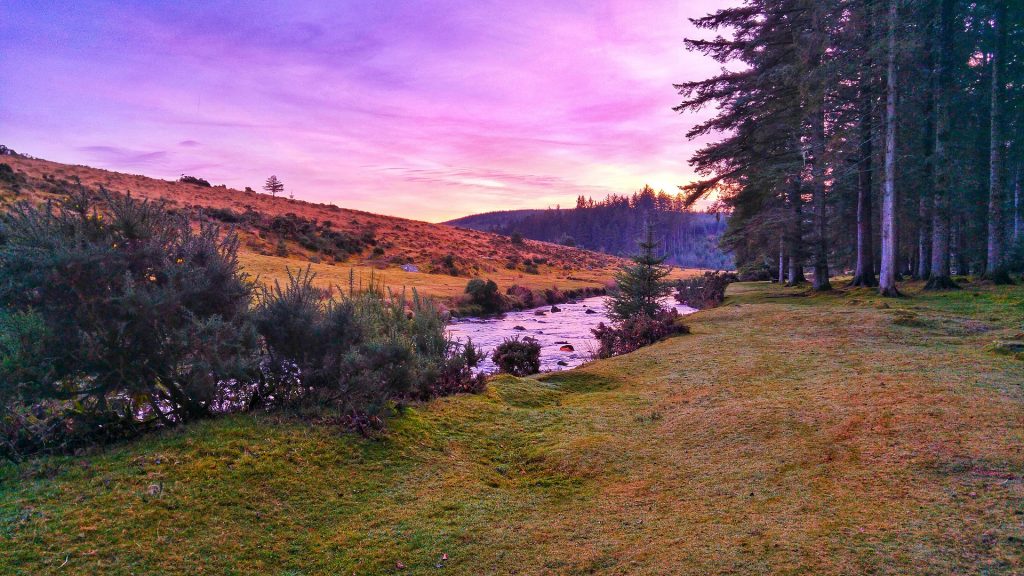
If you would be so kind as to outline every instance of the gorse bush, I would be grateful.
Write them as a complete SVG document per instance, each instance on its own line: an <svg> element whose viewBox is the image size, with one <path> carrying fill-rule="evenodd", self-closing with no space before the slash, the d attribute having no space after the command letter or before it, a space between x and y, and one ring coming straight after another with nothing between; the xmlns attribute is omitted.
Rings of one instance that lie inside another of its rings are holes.
<svg viewBox="0 0 1024 576"><path fill-rule="evenodd" d="M185 220L168 214L161 204L135 201L129 197L105 194L106 214L96 211L87 194L79 190L57 209L17 205L6 221L0 256L0 307L5 319L0 398L10 451L30 451L33 447L16 429L18 406L35 406L37 420L62 419L69 425L52 429L66 432L67 438L38 438L39 446L77 443L81 422L94 422L92 434L119 435L147 427L151 422L181 422L217 413L224 399L222 381L245 380L251 372L257 337L249 322L248 307L254 287L238 269L236 239L232 236L221 239L217 229L208 225L194 231Z"/></svg>
<svg viewBox="0 0 1024 576"><path fill-rule="evenodd" d="M720 305L724 300L726 288L729 284L738 280L738 274L730 272L715 272L707 271L703 275L678 281L675 297L677 301L688 306L699 309L711 308Z"/></svg>
<svg viewBox="0 0 1024 576"><path fill-rule="evenodd" d="M507 338L494 350L493 359L501 371L517 376L523 376L540 372L540 355L541 347L538 341L529 337L521 339L516 336L512 338Z"/></svg>
<svg viewBox="0 0 1024 576"><path fill-rule="evenodd" d="M288 284L259 292L238 266L236 236L204 222L195 230L182 215L169 214L165 206L103 192L101 213L81 188L58 207L17 205L0 228L0 456L15 459L39 451L65 451L96 442L129 436L156 426L189 421L231 411L308 402L335 408L347 423L362 431L376 425L394 401L481 390L484 382L471 373L481 354L470 345L462 347L446 338L444 319L433 304L416 296L385 294L380 288L336 298L313 285L310 271L291 275Z"/></svg>
<svg viewBox="0 0 1024 576"><path fill-rule="evenodd" d="M253 393L252 404L285 404L300 401L311 401L336 407L344 419L362 432L381 424L381 417L394 399L407 398L423 399L461 392L474 392L482 389L484 381L471 373L481 357L470 341L464 348L447 337L445 320L431 301L419 297L414 291L410 299L404 294L385 294L382 288L372 283L368 292L325 297L324 292L313 285L314 274L307 270L289 274L289 282L263 291L254 314L255 323L264 340L266 357L258 387Z"/></svg>

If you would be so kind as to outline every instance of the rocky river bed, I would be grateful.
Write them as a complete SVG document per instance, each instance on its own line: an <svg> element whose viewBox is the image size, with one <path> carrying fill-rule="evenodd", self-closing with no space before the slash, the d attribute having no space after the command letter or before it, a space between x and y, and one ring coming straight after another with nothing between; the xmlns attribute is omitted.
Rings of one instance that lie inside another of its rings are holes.
<svg viewBox="0 0 1024 576"><path fill-rule="evenodd" d="M498 370L491 358L494 349L506 338L517 336L535 338L541 345L541 371L555 371L572 368L592 360L598 345L591 332L600 322L609 322L605 306L606 297L599 296L578 301L507 313L499 317L489 318L467 318L455 319L449 326L450 333L457 341L464 342L470 337L475 346L488 353L488 357L480 366L481 372L492 373ZM688 314L697 310L678 303L673 299L667 297L664 302L667 307L675 308L682 314Z"/></svg>

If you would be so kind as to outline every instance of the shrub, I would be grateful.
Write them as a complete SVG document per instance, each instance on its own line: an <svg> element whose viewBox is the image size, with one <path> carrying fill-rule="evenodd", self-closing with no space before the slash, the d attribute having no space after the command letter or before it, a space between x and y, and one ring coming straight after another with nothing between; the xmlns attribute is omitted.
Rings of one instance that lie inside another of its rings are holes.
<svg viewBox="0 0 1024 576"><path fill-rule="evenodd" d="M546 304L552 305L560 303L565 302L566 298L564 294L556 287L558 286L553 286L549 289L545 289L544 294Z"/></svg>
<svg viewBox="0 0 1024 576"><path fill-rule="evenodd" d="M205 187L211 187L211 183L205 179L193 176L187 175L182 174L180 178L179 177L179 182L189 184Z"/></svg>
<svg viewBox="0 0 1024 576"><path fill-rule="evenodd" d="M237 266L237 238L230 233L222 239L218 229L205 223L196 231L182 218L168 214L164 205L103 193L109 212L102 215L91 206L88 195L80 190L57 209L16 205L5 227L6 242L0 248L0 305L6 325L0 372L5 427L21 428L20 437L8 451L28 451L66 444L71 440L39 436L46 430L55 434L108 436L115 430L138 430L157 422L172 423L209 416L221 410L230 384L244 381L253 368L251 361L256 339L247 317L253 286ZM26 409L41 422L70 417L77 423L75 429L32 425Z"/></svg>
<svg viewBox="0 0 1024 576"><path fill-rule="evenodd" d="M653 317L643 314L628 318L613 325L600 324L591 331L600 344L596 354L600 359L631 352L643 347L657 342L672 335L689 333L689 328L682 323L682 316L674 310L659 313Z"/></svg>
<svg viewBox="0 0 1024 576"><path fill-rule="evenodd" d="M510 300L509 305L515 308L531 308L539 304L535 299L533 291L527 287L514 285L507 289L506 294Z"/></svg>
<svg viewBox="0 0 1024 576"><path fill-rule="evenodd" d="M369 228L356 235L345 231L333 230L329 221L319 224L314 220L308 219L292 213L267 218L256 212L250 218L260 232L272 232L282 239L292 240L308 250L343 261L348 255L361 253L366 247L376 245L375 232Z"/></svg>
<svg viewBox="0 0 1024 576"><path fill-rule="evenodd" d="M0 184L4 185L16 196L20 194L21 186L27 184L27 178L22 174L16 173L7 163L0 163Z"/></svg>
<svg viewBox="0 0 1024 576"><path fill-rule="evenodd" d="M382 417L392 403L403 398L425 399L441 395L482 390L485 381L471 372L482 356L469 342L464 348L447 337L445 320L431 300L420 299L414 291L410 300L404 293L387 295L375 284L366 293L335 296L326 295L313 285L314 274L308 269L298 273L289 273L288 283L283 287L278 284L262 293L255 314L255 322L266 346L257 396L252 404L290 404L305 401L334 407L348 424L363 433L382 424Z"/></svg>
<svg viewBox="0 0 1024 576"><path fill-rule="evenodd" d="M229 208L205 208L205 215L215 220L230 224L234 224L242 222L245 220L245 216L235 212Z"/></svg>
<svg viewBox="0 0 1024 576"><path fill-rule="evenodd" d="M512 245L520 245L520 246L525 244L524 239L521 233L517 232L513 232L510 237Z"/></svg>
<svg viewBox="0 0 1024 576"><path fill-rule="evenodd" d="M752 281L772 281L778 268L774 269L764 262L751 262L741 266L738 270L737 277L739 281L749 282Z"/></svg>
<svg viewBox="0 0 1024 576"><path fill-rule="evenodd" d="M457 276L460 274L460 270L458 269L455 256L451 253L447 253L440 261L435 263L440 273L445 273L453 276Z"/></svg>
<svg viewBox="0 0 1024 576"><path fill-rule="evenodd" d="M698 309L702 309L716 307L723 302L728 284L737 281L737 274L729 272L713 272L709 271L700 276L678 281L675 297L679 302Z"/></svg>
<svg viewBox="0 0 1024 576"><path fill-rule="evenodd" d="M9 183L13 183L17 181L17 175L8 163L0 163L0 182Z"/></svg>
<svg viewBox="0 0 1024 576"><path fill-rule="evenodd" d="M528 337L521 339L517 336L511 338L506 338L494 351L493 359L501 371L516 376L523 376L536 373L540 370L540 355L541 347L537 340Z"/></svg>
<svg viewBox="0 0 1024 576"><path fill-rule="evenodd" d="M465 289L465 293L469 298L469 305L478 308L482 313L489 314L500 313L506 309L506 301L499 292L497 284L492 280L485 281L477 278L469 281Z"/></svg>

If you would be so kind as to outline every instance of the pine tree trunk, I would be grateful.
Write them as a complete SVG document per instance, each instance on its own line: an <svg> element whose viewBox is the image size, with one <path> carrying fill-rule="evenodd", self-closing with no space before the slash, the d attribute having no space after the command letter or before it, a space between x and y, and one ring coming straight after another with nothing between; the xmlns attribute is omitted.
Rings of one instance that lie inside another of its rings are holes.
<svg viewBox="0 0 1024 576"><path fill-rule="evenodd" d="M777 278L780 286L785 283L786 268L785 235L781 235L779 242L779 262Z"/></svg>
<svg viewBox="0 0 1024 576"><path fill-rule="evenodd" d="M824 111L822 102L812 118L812 153L815 157L814 163L812 167L814 214L815 236L814 263L814 277L813 288L817 291L824 291L831 290L829 279L827 231L825 172L825 164L824 160L825 144Z"/></svg>
<svg viewBox="0 0 1024 576"><path fill-rule="evenodd" d="M987 254L985 276L997 283L1009 283L1010 279L1003 265L1003 156L1005 144L1003 136L1003 104L1005 80L1004 66L1006 43L1006 1L998 1L993 22L996 44L991 64L990 151L989 166L990 170L989 187Z"/></svg>
<svg viewBox="0 0 1024 576"><path fill-rule="evenodd" d="M857 228L856 263L855 274L850 286L859 286L872 287L876 286L872 221L873 176L872 167L873 154L872 105L873 101L872 86L872 62L870 56L870 48L873 34L872 27L873 15L871 10L872 0L864 0L864 16L865 26L864 33L865 61L860 80L859 127L859 160L857 210L856 216Z"/></svg>
<svg viewBox="0 0 1024 576"><path fill-rule="evenodd" d="M897 265L896 196L895 184L896 124L896 35L897 15L896 0L889 0L888 57L884 165L884 181L882 203L882 232L881 237L882 247L881 270L879 281L879 293L884 296L900 296L896 286Z"/></svg>
<svg viewBox="0 0 1024 576"><path fill-rule="evenodd" d="M1019 160L1015 171L1014 184L1014 209L1013 232L1013 241L1015 246L1019 245L1022 239L1020 234L1024 233L1024 215L1021 210L1021 174L1020 163Z"/></svg>
<svg viewBox="0 0 1024 576"><path fill-rule="evenodd" d="M930 275L932 234L932 213L934 178L934 169L935 119L934 98L927 97L924 104L924 125L922 133L922 152L924 159L924 174L919 185L917 236L917 266L914 272L914 279L927 281ZM930 57L934 52L934 34L930 33L926 35L924 53ZM927 87L934 94L936 78L934 68L929 65Z"/></svg>
<svg viewBox="0 0 1024 576"><path fill-rule="evenodd" d="M932 215L931 212L931 196L928 190L922 190L919 197L918 214L918 240L916 268L914 274L915 279L922 280L926 280L929 276L930 268L931 229L930 224Z"/></svg>
<svg viewBox="0 0 1024 576"><path fill-rule="evenodd" d="M810 77L805 94L807 105L809 128L809 145L812 158L811 172L812 200L814 212L813 229L814 247L813 251L814 263L814 273L813 290L818 291L826 291L832 289L829 281L826 202L825 127L825 82L823 76L822 61L824 57L827 35L824 23L825 9L820 2L811 2L811 28L808 40L809 45L805 73Z"/></svg>
<svg viewBox="0 0 1024 576"><path fill-rule="evenodd" d="M925 290L941 290L959 288L950 278L950 216L949 211L950 189L950 171L948 153L950 134L949 99L952 57L954 0L941 0L935 45L938 52L935 62L935 78L933 94L935 121L933 212L931 262L929 279Z"/></svg>
<svg viewBox="0 0 1024 576"><path fill-rule="evenodd" d="M789 231L789 263L788 286L795 286L806 282L803 270L802 232L803 222L801 190L798 176L794 176L789 195L793 213Z"/></svg>

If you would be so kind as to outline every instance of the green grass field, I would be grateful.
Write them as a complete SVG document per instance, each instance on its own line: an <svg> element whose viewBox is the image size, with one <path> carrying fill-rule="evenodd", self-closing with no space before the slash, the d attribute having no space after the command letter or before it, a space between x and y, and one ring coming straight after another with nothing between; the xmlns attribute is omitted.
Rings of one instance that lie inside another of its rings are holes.
<svg viewBox="0 0 1024 576"><path fill-rule="evenodd" d="M0 465L0 573L9 574L868 574L1021 574L1024 563L1024 360L994 351L993 341L1018 339L1024 323L1024 287L976 287L944 295L918 295L919 285L903 287L912 298L883 301L866 289L820 295L761 284L732 285L726 305L691 317L693 332L629 355L538 378L496 378L486 394L443 399L407 409L380 439L364 440L286 413L239 415L173 430L82 456L41 458L18 466Z"/></svg>

